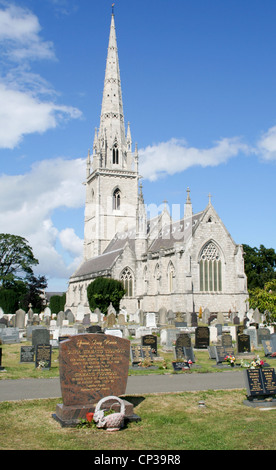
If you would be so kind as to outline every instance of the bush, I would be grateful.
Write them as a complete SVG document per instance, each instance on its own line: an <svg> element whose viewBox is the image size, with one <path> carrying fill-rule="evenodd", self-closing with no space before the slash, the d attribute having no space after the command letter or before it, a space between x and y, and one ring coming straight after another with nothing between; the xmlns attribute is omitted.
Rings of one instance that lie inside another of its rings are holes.
<svg viewBox="0 0 276 470"><path fill-rule="evenodd" d="M53 295L50 299L49 308L50 306L51 312L56 313L57 313L64 310L64 308L66 301L66 295L65 292L62 296L58 295Z"/></svg>
<svg viewBox="0 0 276 470"><path fill-rule="evenodd" d="M119 311L119 305L122 298L125 294L125 290L122 282L111 278L97 277L92 283L88 285L87 290L87 296L89 304L91 311L94 311L97 307L105 315L111 302L116 312Z"/></svg>

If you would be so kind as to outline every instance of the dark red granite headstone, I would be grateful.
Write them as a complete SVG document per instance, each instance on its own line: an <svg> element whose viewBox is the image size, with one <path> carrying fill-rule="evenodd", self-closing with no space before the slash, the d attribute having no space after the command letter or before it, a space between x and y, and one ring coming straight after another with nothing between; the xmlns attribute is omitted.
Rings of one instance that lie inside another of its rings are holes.
<svg viewBox="0 0 276 470"><path fill-rule="evenodd" d="M63 401L63 404L57 405L55 418L59 420L62 425L72 425L78 422L80 419L85 418L86 412L91 411L93 412L98 401L104 397L109 396L119 396L125 394L128 375L130 348L130 343L128 340L110 335L100 334L81 334L70 337L71 338L60 343L59 361L60 375L60 382Z"/></svg>

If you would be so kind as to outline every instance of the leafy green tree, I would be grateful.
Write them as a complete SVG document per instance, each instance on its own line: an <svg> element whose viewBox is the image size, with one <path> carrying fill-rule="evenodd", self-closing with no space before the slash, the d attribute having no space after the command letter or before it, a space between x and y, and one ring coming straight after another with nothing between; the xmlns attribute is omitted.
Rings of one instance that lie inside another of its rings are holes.
<svg viewBox="0 0 276 470"><path fill-rule="evenodd" d="M66 301L66 295L65 293L62 295L61 296L56 294L56 295L51 296L49 306L51 310L53 313L57 313L64 310L64 308Z"/></svg>
<svg viewBox="0 0 276 470"><path fill-rule="evenodd" d="M32 274L28 274L26 277L26 287L27 291L25 295L21 298L21 307L26 310L31 303L32 309L39 312L43 309L43 301L44 303L43 295L44 291L47 286L47 281L45 276L40 276L36 277L36 276Z"/></svg>
<svg viewBox="0 0 276 470"><path fill-rule="evenodd" d="M38 264L38 260L34 257L33 252L26 239L19 236L1 233L0 236L0 283L5 288L7 283L9 283L17 279L21 279L28 275L32 275L33 271L32 267Z"/></svg>
<svg viewBox="0 0 276 470"><path fill-rule="evenodd" d="M270 281L276 278L276 254L274 248L266 248L261 244L259 249L255 247L253 248L249 246L244 244L243 246L244 254L244 262L245 272L247 276L248 290L251 290L258 287L263 289L265 284Z"/></svg>
<svg viewBox="0 0 276 470"><path fill-rule="evenodd" d="M15 235L0 233L0 304L5 313L14 313L20 307L26 311L30 302L35 311L41 311L42 307L42 299L41 295L47 286L47 279L43 276L36 277L33 272L33 267L38 264L38 260L34 257L32 249L25 238Z"/></svg>
<svg viewBox="0 0 276 470"><path fill-rule="evenodd" d="M87 290L87 294L89 305L92 312L97 308L105 315L111 302L113 306L118 313L120 301L125 294L125 290L122 282L111 278L97 277L93 282L88 285Z"/></svg>
<svg viewBox="0 0 276 470"><path fill-rule="evenodd" d="M5 287L0 288L0 305L2 309L3 309L5 313L15 313L21 306L21 301L27 293L27 288L26 284L22 281L17 281L4 288Z"/></svg>
<svg viewBox="0 0 276 470"><path fill-rule="evenodd" d="M276 279L273 280L266 283L263 289L258 287L254 289L249 291L250 296L249 299L249 303L250 307L255 309L258 308L261 313L266 313L266 320L267 324L276 324Z"/></svg>

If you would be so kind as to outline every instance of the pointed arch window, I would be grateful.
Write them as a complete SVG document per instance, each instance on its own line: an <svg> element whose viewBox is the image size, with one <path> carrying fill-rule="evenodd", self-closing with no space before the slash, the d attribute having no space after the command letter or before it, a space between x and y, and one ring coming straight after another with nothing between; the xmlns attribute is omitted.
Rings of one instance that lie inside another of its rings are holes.
<svg viewBox="0 0 276 470"><path fill-rule="evenodd" d="M133 283L134 285L133 276L131 271L128 267L123 270L123 271L120 278L123 284L124 288L126 292L125 295L128 297L132 297L133 295Z"/></svg>
<svg viewBox="0 0 276 470"><path fill-rule="evenodd" d="M119 162L119 153L117 144L114 144L114 146L112 152L113 160L113 164L118 164Z"/></svg>
<svg viewBox="0 0 276 470"><path fill-rule="evenodd" d="M113 210L120 210L121 202L121 193L119 189L117 188L113 193Z"/></svg>
<svg viewBox="0 0 276 470"><path fill-rule="evenodd" d="M209 242L203 249L201 255L199 263L200 277L200 291L205 292L218 292L222 291L222 263L220 254L218 249L213 242Z"/></svg>

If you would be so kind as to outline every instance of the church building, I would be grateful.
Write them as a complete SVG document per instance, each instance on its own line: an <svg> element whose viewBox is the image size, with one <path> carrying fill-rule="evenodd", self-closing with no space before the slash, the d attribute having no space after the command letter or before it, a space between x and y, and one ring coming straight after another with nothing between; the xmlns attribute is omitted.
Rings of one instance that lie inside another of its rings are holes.
<svg viewBox="0 0 276 470"><path fill-rule="evenodd" d="M87 156L86 175L86 196L84 230L84 255L83 262L69 280L66 304L66 309L70 309L76 315L78 311L90 313L86 292L87 287L97 276L111 277L122 281L127 292L121 302L121 307L126 309L129 314L133 314L139 309L148 312L170 311L174 313L191 313L208 308L211 313L246 312L248 296L242 246L235 243L213 206L210 198L207 206L199 213L193 213L190 191L188 187L183 219L177 221L173 221L165 205L163 212L149 219L143 197L137 145L134 152L129 122L125 127L114 13L112 14L99 129L95 130L93 149Z"/></svg>

